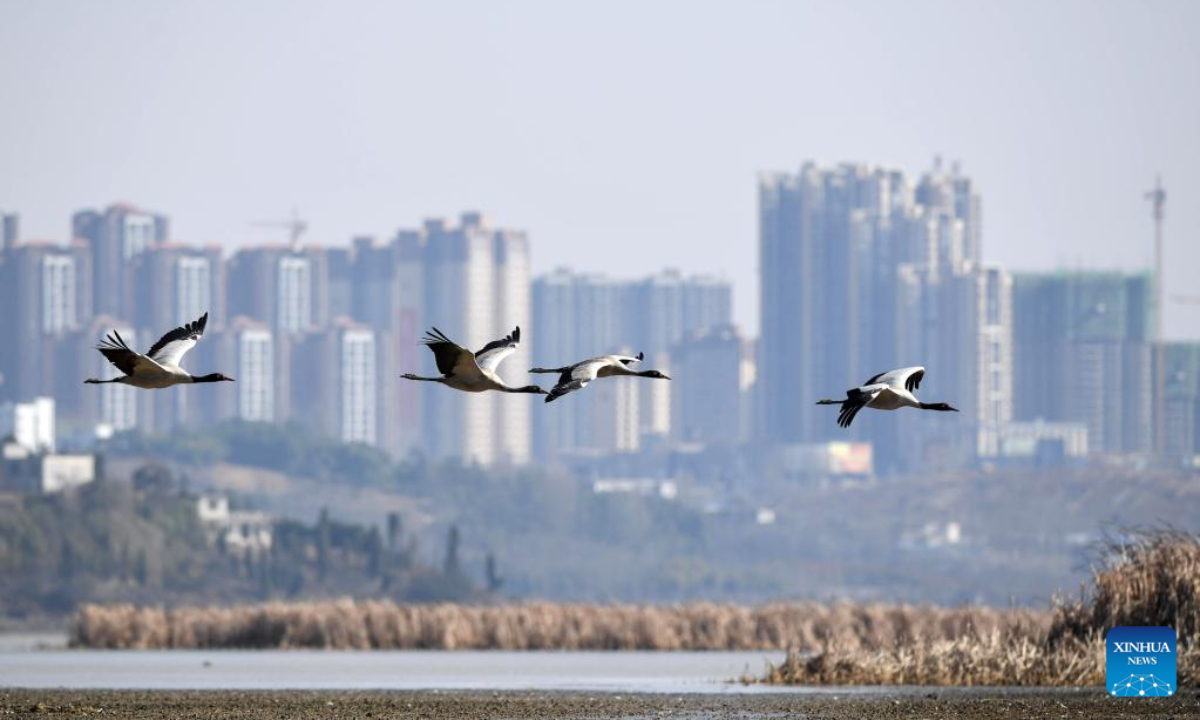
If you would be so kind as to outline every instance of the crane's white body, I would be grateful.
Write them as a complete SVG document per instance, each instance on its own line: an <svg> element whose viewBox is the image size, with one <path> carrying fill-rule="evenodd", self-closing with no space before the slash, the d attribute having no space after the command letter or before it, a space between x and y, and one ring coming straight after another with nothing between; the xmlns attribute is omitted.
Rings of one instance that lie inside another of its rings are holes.
<svg viewBox="0 0 1200 720"><path fill-rule="evenodd" d="M508 389L507 385L495 372L477 367L470 367L465 363L455 365L455 371L453 375L443 378L439 381L446 386L456 390L475 393L493 390L503 391ZM473 359L469 365L475 365Z"/></svg>
<svg viewBox="0 0 1200 720"><path fill-rule="evenodd" d="M139 356L135 369L134 374L114 379L114 382L144 389L163 389L182 384L191 384L194 380L192 375L177 365L168 365L159 363L146 356Z"/></svg>
<svg viewBox="0 0 1200 720"><path fill-rule="evenodd" d="M582 389L597 378L621 376L637 376L637 372L629 369L626 365L641 362L640 358L636 357L615 355L604 355L582 361L571 366L568 370L564 371L554 390L559 396Z"/></svg>
<svg viewBox="0 0 1200 720"><path fill-rule="evenodd" d="M858 388L860 392L870 396L865 406L876 410L896 410L907 407L919 408L920 403L913 394L902 387L895 387L877 384Z"/></svg>
<svg viewBox="0 0 1200 720"><path fill-rule="evenodd" d="M941 411L958 411L945 403L922 403L914 394L925 374L925 367L914 366L894 370L874 376L861 386L848 390L844 400L820 400L818 404L830 405L834 404L842 406L837 423L842 427L849 427L858 411L863 408L890 411L906 408Z"/></svg>

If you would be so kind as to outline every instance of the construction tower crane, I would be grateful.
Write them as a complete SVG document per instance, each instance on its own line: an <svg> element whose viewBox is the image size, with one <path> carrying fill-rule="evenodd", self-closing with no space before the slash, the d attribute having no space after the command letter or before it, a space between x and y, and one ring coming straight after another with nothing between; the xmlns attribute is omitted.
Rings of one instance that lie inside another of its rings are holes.
<svg viewBox="0 0 1200 720"><path fill-rule="evenodd" d="M252 224L256 227L278 227L287 228L289 235L289 241L290 245L293 250L299 250L299 239L307 229L307 222L301 219L297 210L293 207L291 220L271 221L260 221Z"/></svg>
<svg viewBox="0 0 1200 720"><path fill-rule="evenodd" d="M1161 176L1157 176L1155 188L1145 193L1145 198L1152 202L1155 231L1155 275L1157 302L1156 322L1155 395L1155 447L1160 457L1165 450L1164 375L1165 336L1164 332L1165 296L1163 265L1163 236L1162 232L1166 192L1162 185Z"/></svg>

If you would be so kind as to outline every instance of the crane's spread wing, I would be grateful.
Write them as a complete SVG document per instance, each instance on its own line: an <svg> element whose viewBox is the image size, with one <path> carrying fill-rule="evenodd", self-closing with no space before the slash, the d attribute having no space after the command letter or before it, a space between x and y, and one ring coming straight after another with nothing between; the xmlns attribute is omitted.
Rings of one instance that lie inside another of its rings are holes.
<svg viewBox="0 0 1200 720"><path fill-rule="evenodd" d="M611 358L606 356L582 361L571 366L562 372L555 386L546 396L546 402L550 402L568 393L581 389L596 378L601 369L608 367L611 363Z"/></svg>
<svg viewBox="0 0 1200 720"><path fill-rule="evenodd" d="M643 356L642 352L637 357L614 355L607 355L593 360L606 360L599 368L596 376L600 378L612 377L613 375L625 374L619 371L623 370L633 363L641 363Z"/></svg>
<svg viewBox="0 0 1200 720"><path fill-rule="evenodd" d="M879 394L885 387L877 385L847 390L847 399L843 401L839 412L838 425L847 429L853 421L857 413Z"/></svg>
<svg viewBox="0 0 1200 720"><path fill-rule="evenodd" d="M612 365L612 355L601 358L594 358L580 362L567 368L558 378L558 382L546 397L546 402L551 402L571 392L585 388L606 367Z"/></svg>
<svg viewBox="0 0 1200 720"><path fill-rule="evenodd" d="M184 355L195 346L205 330L207 321L208 313L204 313L198 320L183 325L168 332L153 345L146 355L160 365L169 366L179 366Z"/></svg>
<svg viewBox="0 0 1200 720"><path fill-rule="evenodd" d="M520 341L520 329L518 325L511 334L506 337L490 342L474 355L475 361L480 369L495 372L502 361L516 351Z"/></svg>
<svg viewBox="0 0 1200 720"><path fill-rule="evenodd" d="M925 372L925 367L915 366L891 370L874 376L864 383L864 387L879 384L884 384L890 387L903 388L910 392L918 388Z"/></svg>
<svg viewBox="0 0 1200 720"><path fill-rule="evenodd" d="M115 329L98 344L96 349L113 365L126 376L132 376L141 371L162 370L161 366L151 358L142 355L132 350Z"/></svg>
<svg viewBox="0 0 1200 720"><path fill-rule="evenodd" d="M583 361L572 366L562 373L557 384L580 383L579 388L597 378L599 371L610 363L607 358L601 357Z"/></svg>
<svg viewBox="0 0 1200 720"><path fill-rule="evenodd" d="M433 352L438 370L445 376L457 375L466 376L479 373L479 369L474 356L471 352L450 340L434 326L421 341Z"/></svg>
<svg viewBox="0 0 1200 720"><path fill-rule="evenodd" d="M622 356L616 356L626 367L633 363L641 363L644 357L644 352L640 352L636 357Z"/></svg>

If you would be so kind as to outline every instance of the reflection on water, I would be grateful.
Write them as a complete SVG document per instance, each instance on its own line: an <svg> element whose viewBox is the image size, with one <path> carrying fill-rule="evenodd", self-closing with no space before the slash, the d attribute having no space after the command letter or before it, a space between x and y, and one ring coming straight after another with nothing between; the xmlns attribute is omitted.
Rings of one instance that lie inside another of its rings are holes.
<svg viewBox="0 0 1200 720"><path fill-rule="evenodd" d="M760 676L768 661L779 661L782 652L606 652L282 651L122 651L20 650L0 643L0 686L38 688L239 689L364 689L603 690L630 692L744 692L757 690L728 682L746 674Z"/></svg>
<svg viewBox="0 0 1200 720"><path fill-rule="evenodd" d="M0 653L19 651L24 651L54 649L63 649L67 647L68 639L66 633L42 632L20 632L18 633L0 633Z"/></svg>

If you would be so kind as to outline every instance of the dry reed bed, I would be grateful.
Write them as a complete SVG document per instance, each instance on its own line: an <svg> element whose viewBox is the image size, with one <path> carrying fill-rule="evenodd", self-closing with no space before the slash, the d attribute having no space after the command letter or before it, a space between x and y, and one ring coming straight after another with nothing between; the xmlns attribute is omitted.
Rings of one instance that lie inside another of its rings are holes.
<svg viewBox="0 0 1200 720"><path fill-rule="evenodd" d="M1006 632L1003 628L981 636L942 639L925 636L912 643L884 648L848 647L832 641L812 653L789 652L786 661L769 669L763 683L817 685L842 684L1089 686L1104 685L1104 634L1119 625L1167 625L1177 630L1177 680L1179 687L1200 687L1200 538L1175 531L1147 531L1107 544L1094 571L1090 598L1057 605L1045 636Z"/></svg>
<svg viewBox="0 0 1200 720"><path fill-rule="evenodd" d="M1103 686L1105 682L1105 651L1103 639L1085 640L1071 639L1052 648L1027 638L1007 638L996 634L987 637L915 643L907 647L873 651L849 651L833 648L811 655L789 652L785 662L770 667L764 678L746 678L748 682L813 685L906 685L1070 687ZM1177 680L1179 687L1200 687L1200 649L1180 648L1177 658Z"/></svg>
<svg viewBox="0 0 1200 720"><path fill-rule="evenodd" d="M387 601L338 601L169 610L128 606L86 606L77 614L73 639L75 646L107 648L264 648L586 650L790 650L786 661L770 669L763 682L824 685L853 684L1092 686L1103 684L1104 634L1117 625L1169 625L1178 631L1178 686L1200 687L1200 541L1193 535L1155 530L1108 544L1095 570L1089 597L1073 603L1059 603L1049 612L875 604L772 604L754 608L704 603L674 606L593 605L534 603L498 606L402 605Z"/></svg>
<svg viewBox="0 0 1200 720"><path fill-rule="evenodd" d="M700 603L672 606L602 605L534 603L495 606L407 605L384 601L345 601L282 603L226 607L184 607L171 610L124 605L83 607L75 618L72 645L96 648L259 648L575 650L817 650L835 646L849 650L883 650L907 647L919 640L953 640L988 637L998 633L1008 637L1043 638L1049 626L1050 614L1019 609L1000 610L978 607L950 609L927 606L835 603L773 604L755 607Z"/></svg>

